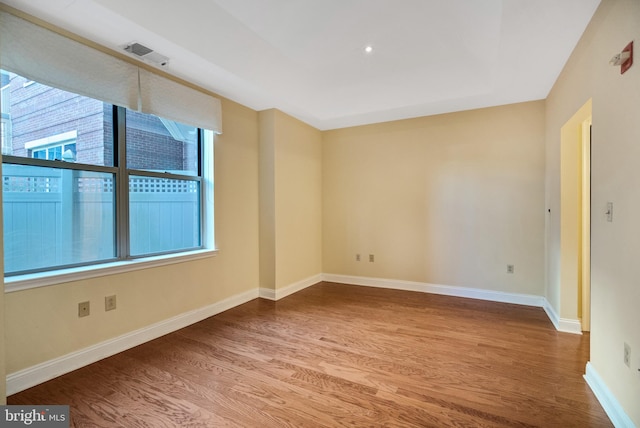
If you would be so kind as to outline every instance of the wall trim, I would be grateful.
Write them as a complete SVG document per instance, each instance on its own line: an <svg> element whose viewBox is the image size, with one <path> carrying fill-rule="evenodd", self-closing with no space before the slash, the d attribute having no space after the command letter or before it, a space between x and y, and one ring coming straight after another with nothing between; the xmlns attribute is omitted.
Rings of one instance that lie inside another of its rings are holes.
<svg viewBox="0 0 640 428"><path fill-rule="evenodd" d="M82 280L123 273L136 270L145 269L213 257L218 254L218 250L212 249L203 249L178 253L174 253L120 261L57 270L37 273L12 276L4 278L4 287L5 293L27 290L28 289Z"/></svg>
<svg viewBox="0 0 640 428"><path fill-rule="evenodd" d="M276 301L323 281L362 286L421 292L538 307L542 307L553 324L558 331L581 334L581 325L579 320L561 319L545 297L541 296L462 287L450 286L409 281L333 274L317 274L279 289L257 288L241 293L202 308L196 309L71 353L7 375L6 380L7 395L11 395L121 352L185 327L257 298L261 298Z"/></svg>
<svg viewBox="0 0 640 428"><path fill-rule="evenodd" d="M560 318L559 323L559 328L557 328L558 331L568 333L582 335L582 325L580 320L568 319L564 318Z"/></svg>
<svg viewBox="0 0 640 428"><path fill-rule="evenodd" d="M603 408L613 424L617 428L636 428L630 417L626 414L623 408L619 402L611 392L595 369L591 362L586 363L586 371L584 378Z"/></svg>
<svg viewBox="0 0 640 428"><path fill-rule="evenodd" d="M283 288L276 289L264 288L259 288L259 297L270 300L276 301L302 290L323 281L324 274L317 274L289 285Z"/></svg>
<svg viewBox="0 0 640 428"><path fill-rule="evenodd" d="M547 299L545 297L543 308L556 329L561 332L582 335L582 325L580 320L576 320L564 318L560 318L556 311Z"/></svg>
<svg viewBox="0 0 640 428"><path fill-rule="evenodd" d="M541 296L517 293L512 293L481 289L442 285L410 281L375 278L330 274L323 274L323 281L381 288L385 288L408 291L415 291L428 293L492 301L539 307L544 307L545 298Z"/></svg>
<svg viewBox="0 0 640 428"><path fill-rule="evenodd" d="M557 331L575 334L582 334L580 320L560 318L545 297L541 296L517 293L512 293L481 289L434 284L401 280L386 279L332 274L323 274L324 281L363 286L429 293L506 303L516 304L543 308Z"/></svg>
<svg viewBox="0 0 640 428"><path fill-rule="evenodd" d="M94 345L7 375L6 382L6 392L8 396L93 363L100 360L157 338L195 323L259 297L257 288L235 295L210 305L184 313Z"/></svg>
<svg viewBox="0 0 640 428"><path fill-rule="evenodd" d="M559 330L560 323L559 322L560 319L559 316L553 307L547 299L545 297L543 308L547 315L550 320L556 329L557 330Z"/></svg>

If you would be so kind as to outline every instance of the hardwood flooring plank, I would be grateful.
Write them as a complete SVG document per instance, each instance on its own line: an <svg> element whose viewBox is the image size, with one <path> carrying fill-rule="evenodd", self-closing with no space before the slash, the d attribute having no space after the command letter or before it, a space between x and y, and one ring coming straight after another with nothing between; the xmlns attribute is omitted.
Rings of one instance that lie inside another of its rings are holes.
<svg viewBox="0 0 640 428"><path fill-rule="evenodd" d="M179 397L193 403L199 409L203 409L208 416L207 421L221 427L236 427L247 426L237 422L242 420L246 423L252 420L250 416L243 419L243 412L248 409L240 403L229 399L222 399L223 395L182 378L173 373L145 363L145 362L131 357L124 352L104 361L107 366L114 371L119 371L125 376L139 379L147 384L159 388L170 397ZM248 408L253 412L255 408Z"/></svg>
<svg viewBox="0 0 640 428"><path fill-rule="evenodd" d="M270 408L285 407L300 420L316 420L319 426L322 420L330 421L329 416L324 412L318 410L319 405L315 402L314 397L310 396L303 391L296 391L278 380L278 375L271 377L259 372L258 367L239 358L232 362L213 353L209 355L202 353L202 348L198 349L198 344L192 343L185 347L185 339L173 338L183 346L170 348L159 347L154 350L155 356L165 356L184 376L188 370L195 381L205 373L216 372L219 378L228 383L229 389L227 393L235 393L244 397L252 402L253 406L263 409ZM297 397L307 395L305 401L296 400ZM340 406L338 402L329 404Z"/></svg>
<svg viewBox="0 0 640 428"><path fill-rule="evenodd" d="M70 404L73 427L341 427L608 427L613 426L582 377L589 354L589 334L578 336L555 332L543 309L445 296L326 283L319 283L277 302L257 299L190 326L7 398L10 404Z"/></svg>
<svg viewBox="0 0 640 428"><path fill-rule="evenodd" d="M193 389L209 391L202 394L211 401L207 407L212 407L212 411L226 415L231 413L232 420L237 421L243 426L252 426L247 420L261 420L264 426L296 426L286 424L271 415L264 412L265 405L259 397L268 393L261 390L251 383L221 368L194 363L185 363L185 358L189 358L188 354L175 357L168 355L163 355L161 349L159 353L155 351L153 356L145 356L134 355L135 359L156 366L173 366L175 374L192 386ZM240 415L232 416L234 412L240 413ZM250 387L249 393L245 390Z"/></svg>

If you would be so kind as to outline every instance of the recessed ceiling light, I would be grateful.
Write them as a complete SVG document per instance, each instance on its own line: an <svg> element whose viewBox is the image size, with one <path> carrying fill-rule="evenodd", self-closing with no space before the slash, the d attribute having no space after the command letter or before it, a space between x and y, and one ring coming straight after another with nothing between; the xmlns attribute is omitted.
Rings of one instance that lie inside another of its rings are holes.
<svg viewBox="0 0 640 428"><path fill-rule="evenodd" d="M370 54L373 52L373 47L371 45L367 45L364 49L365 53Z"/></svg>

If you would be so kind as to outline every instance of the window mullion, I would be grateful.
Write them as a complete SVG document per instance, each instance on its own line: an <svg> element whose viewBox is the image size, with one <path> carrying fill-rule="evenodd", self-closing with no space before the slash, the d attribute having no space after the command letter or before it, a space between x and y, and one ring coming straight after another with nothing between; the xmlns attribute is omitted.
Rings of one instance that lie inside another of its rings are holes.
<svg viewBox="0 0 640 428"><path fill-rule="evenodd" d="M2 161L3 163L29 166L36 166L50 168L64 169L86 171L91 171L109 173L117 172L115 168L107 166L95 165L69 162L54 160L47 160L15 156L7 155L3 155Z"/></svg>
<svg viewBox="0 0 640 428"><path fill-rule="evenodd" d="M206 225L206 200L207 190L206 181L204 177L204 161L205 157L204 148L204 131L202 128L198 128L197 139L197 154L198 158L197 163L197 173L200 179L200 246L203 248L210 244L207 241L207 228L211 226Z"/></svg>
<svg viewBox="0 0 640 428"><path fill-rule="evenodd" d="M201 177L199 176L178 174L174 173L164 172L159 172L143 170L133 169L127 169L128 174L131 176L141 176L157 178L162 179L168 179L190 181L200 181Z"/></svg>
<svg viewBox="0 0 640 428"><path fill-rule="evenodd" d="M126 109L122 107L114 107L114 114L115 128L114 137L115 159L118 168L117 177L116 208L116 226L117 234L116 239L117 257L120 259L128 259L130 256L129 231L129 180L126 162L127 157L126 150Z"/></svg>

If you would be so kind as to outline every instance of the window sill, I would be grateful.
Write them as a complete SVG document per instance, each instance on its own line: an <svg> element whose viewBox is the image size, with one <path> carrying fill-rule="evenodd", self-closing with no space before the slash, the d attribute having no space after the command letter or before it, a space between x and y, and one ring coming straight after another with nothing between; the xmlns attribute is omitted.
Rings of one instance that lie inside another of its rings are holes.
<svg viewBox="0 0 640 428"><path fill-rule="evenodd" d="M216 256L219 250L205 249L173 254L123 261L93 265L53 271L22 275L12 277L4 278L5 289L5 293L20 291L29 289L104 276L184 262Z"/></svg>

